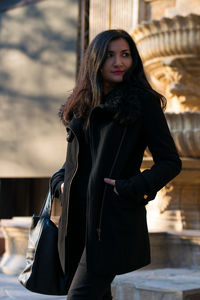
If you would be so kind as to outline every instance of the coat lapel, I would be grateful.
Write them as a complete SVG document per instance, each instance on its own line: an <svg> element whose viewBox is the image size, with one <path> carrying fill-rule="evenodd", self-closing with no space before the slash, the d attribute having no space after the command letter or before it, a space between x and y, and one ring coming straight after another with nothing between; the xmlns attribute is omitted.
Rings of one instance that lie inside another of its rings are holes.
<svg viewBox="0 0 200 300"><path fill-rule="evenodd" d="M71 123L70 124L66 126L67 134L67 141L70 142L73 140L74 136L76 136L79 142L81 137L82 131L82 118L73 118Z"/></svg>

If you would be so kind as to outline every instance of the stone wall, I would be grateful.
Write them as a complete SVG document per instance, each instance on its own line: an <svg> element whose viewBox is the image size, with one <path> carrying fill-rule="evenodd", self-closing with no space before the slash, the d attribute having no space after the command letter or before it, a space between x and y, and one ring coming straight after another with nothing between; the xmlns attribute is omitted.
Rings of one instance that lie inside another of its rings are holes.
<svg viewBox="0 0 200 300"><path fill-rule="evenodd" d="M66 147L65 130L59 121L57 115L60 106L66 99L67 95L74 85L76 69L76 44L77 34L78 0L63 0L57 1L48 0L13 9L0 14L0 41L1 45L0 54L0 107L0 142L1 146L0 165L0 177L48 177L61 166L65 158Z"/></svg>

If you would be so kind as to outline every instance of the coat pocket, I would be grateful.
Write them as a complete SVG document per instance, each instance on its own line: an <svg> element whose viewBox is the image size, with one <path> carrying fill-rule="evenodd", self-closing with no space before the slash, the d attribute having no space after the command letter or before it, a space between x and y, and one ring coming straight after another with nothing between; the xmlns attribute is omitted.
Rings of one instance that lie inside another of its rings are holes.
<svg viewBox="0 0 200 300"><path fill-rule="evenodd" d="M121 194L117 195L113 189L113 200L114 204L118 206L119 208L126 209L136 209L146 205L147 203L146 199L145 199L141 197L140 198L136 195L134 195L131 197L126 197L119 195Z"/></svg>

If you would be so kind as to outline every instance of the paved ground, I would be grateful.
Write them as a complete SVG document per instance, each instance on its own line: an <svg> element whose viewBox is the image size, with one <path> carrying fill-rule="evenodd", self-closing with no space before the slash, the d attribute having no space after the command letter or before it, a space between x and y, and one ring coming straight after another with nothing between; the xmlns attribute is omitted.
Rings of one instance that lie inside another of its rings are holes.
<svg viewBox="0 0 200 300"><path fill-rule="evenodd" d="M113 283L113 295L115 300L131 300L135 299L142 300L158 300L162 299L171 300L185 299L190 300L190 299L194 300L200 299L200 270L178 269L157 269L153 270L145 270L129 273L116 277ZM66 300L66 296L49 296L33 293L25 289L18 281L16 276L11 276L0 273L0 300L52 300Z"/></svg>
<svg viewBox="0 0 200 300"><path fill-rule="evenodd" d="M18 281L16 276L11 276L0 273L0 300L15 300L13 299L20 300L64 300L67 298L64 296L49 296L33 293L25 289Z"/></svg>

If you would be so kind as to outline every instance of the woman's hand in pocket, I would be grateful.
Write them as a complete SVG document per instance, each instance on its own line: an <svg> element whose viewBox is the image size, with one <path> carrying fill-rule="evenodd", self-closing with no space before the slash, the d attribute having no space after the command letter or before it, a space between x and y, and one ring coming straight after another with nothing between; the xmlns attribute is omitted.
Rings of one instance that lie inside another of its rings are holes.
<svg viewBox="0 0 200 300"><path fill-rule="evenodd" d="M115 184L115 180L113 179L108 178L104 178L104 182L108 184L113 186L114 187L114 191L119 197L119 194L116 189Z"/></svg>

